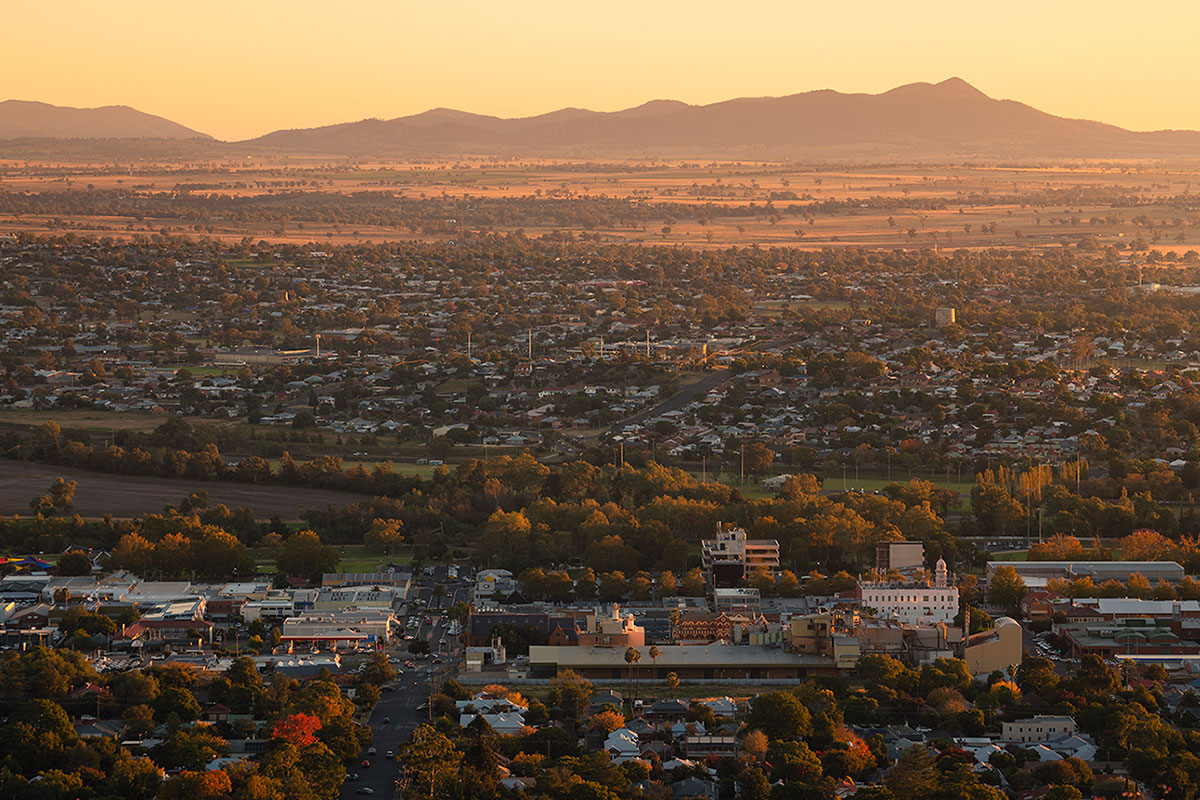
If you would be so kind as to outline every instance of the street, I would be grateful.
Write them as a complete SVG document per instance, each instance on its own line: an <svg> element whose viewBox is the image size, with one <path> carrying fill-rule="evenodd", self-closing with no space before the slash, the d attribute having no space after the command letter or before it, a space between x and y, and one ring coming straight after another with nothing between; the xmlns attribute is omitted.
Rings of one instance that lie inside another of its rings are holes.
<svg viewBox="0 0 1200 800"><path fill-rule="evenodd" d="M435 678L439 683L452 675L449 665L457 658L455 637L449 635L447 622L441 614L428 614L415 604L410 615L420 620L419 625L410 631L416 640L429 641L431 655L416 657L407 652L407 642L401 642L401 648L388 651L389 656L401 660L395 680L384 686L379 700L367 721L373 732L372 746L376 751L373 756L365 749L355 764L347 768L348 775L359 774L358 780L346 779L340 795L348 800L369 787L372 795L392 798L400 767L397 761L386 757L388 750L396 753L411 736L419 724L428 720L428 711L421 709L435 685ZM457 601L470 599L470 588L453 583L445 586L442 595L435 595L430 587L414 589L413 597L425 600L425 609L450 609ZM416 665L413 669L402 664L410 659ZM369 761L369 767L360 766L363 760ZM447 664L435 664L434 660L444 660Z"/></svg>

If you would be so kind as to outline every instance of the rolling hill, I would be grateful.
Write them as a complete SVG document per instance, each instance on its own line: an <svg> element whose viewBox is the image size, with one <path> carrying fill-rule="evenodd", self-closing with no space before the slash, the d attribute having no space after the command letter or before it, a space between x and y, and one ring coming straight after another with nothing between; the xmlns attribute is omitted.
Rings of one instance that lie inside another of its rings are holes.
<svg viewBox="0 0 1200 800"><path fill-rule="evenodd" d="M355 156L386 155L496 155L618 157L734 157L738 158L1011 156L1128 157L1200 156L1200 133L1189 131L1136 132L1097 122L1057 117L1016 101L993 99L957 77L936 84L914 83L874 95L820 90L782 97L743 98L701 106L663 99L613 113L570 108L528 118L507 119L440 108L391 120L372 119L317 128L277 131L244 143L286 150Z"/></svg>
<svg viewBox="0 0 1200 800"><path fill-rule="evenodd" d="M0 139L211 139L207 135L188 128L161 117L145 113L126 106L106 106L98 108L78 108L58 106L32 101L9 100L0 103Z"/></svg>

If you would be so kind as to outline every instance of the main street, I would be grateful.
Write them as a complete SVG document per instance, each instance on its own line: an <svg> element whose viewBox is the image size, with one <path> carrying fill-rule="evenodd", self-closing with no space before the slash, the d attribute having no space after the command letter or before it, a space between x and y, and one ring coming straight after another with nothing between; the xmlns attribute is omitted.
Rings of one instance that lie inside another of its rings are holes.
<svg viewBox="0 0 1200 800"><path fill-rule="evenodd" d="M413 632L415 640L426 640L430 646L430 656L411 656L405 647L389 651L389 656L400 661L395 679L383 688L380 698L367 721L372 730L372 746L376 752L372 756L368 749L361 752L357 761L347 769L349 775L359 774L358 780L347 779L342 788L341 797L348 800L370 789L370 795L392 798L400 769L398 761L386 757L388 750L396 754L421 723L428 720L428 710L424 707L431 692L453 673L451 667L433 662L444 659L451 664L456 657L456 639L449 634L448 623L441 614L429 614L418 607L412 610L412 615L420 619L420 624ZM452 583L445 586L442 595L435 595L429 587L415 590L413 595L424 598L429 607L449 609L458 601L469 598L470 590L461 584ZM404 666L405 661L413 661L415 668ZM360 766L363 760L369 761L369 767Z"/></svg>

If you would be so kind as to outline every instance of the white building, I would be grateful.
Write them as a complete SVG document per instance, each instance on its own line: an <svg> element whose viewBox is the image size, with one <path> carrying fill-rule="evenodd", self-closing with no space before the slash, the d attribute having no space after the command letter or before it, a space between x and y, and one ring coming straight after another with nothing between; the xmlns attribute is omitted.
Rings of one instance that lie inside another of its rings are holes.
<svg viewBox="0 0 1200 800"><path fill-rule="evenodd" d="M258 620L266 622L277 622L293 616L296 612L293 596L281 594L264 599L247 601L242 607L241 611L243 620L248 623Z"/></svg>
<svg viewBox="0 0 1200 800"><path fill-rule="evenodd" d="M312 606L314 611L340 611L350 608L391 608L396 600L404 598L395 587L387 587L361 586L357 587L343 587L332 589L321 589Z"/></svg>
<svg viewBox="0 0 1200 800"><path fill-rule="evenodd" d="M718 587L713 589L713 599L715 608L717 612L733 613L738 612L760 612L762 608L761 592L756 587L734 587L724 588Z"/></svg>
<svg viewBox="0 0 1200 800"><path fill-rule="evenodd" d="M881 583L860 583L861 604L863 608L873 610L876 617L884 619L895 619L903 623L929 625L953 622L959 611L959 593L957 587L950 586L945 561L939 559L933 585L918 583L889 584Z"/></svg>

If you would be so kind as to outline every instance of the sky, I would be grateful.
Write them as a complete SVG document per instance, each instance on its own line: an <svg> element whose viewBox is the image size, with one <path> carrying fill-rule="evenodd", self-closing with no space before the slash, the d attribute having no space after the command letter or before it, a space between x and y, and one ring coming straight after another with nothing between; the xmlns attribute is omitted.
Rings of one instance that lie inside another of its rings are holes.
<svg viewBox="0 0 1200 800"><path fill-rule="evenodd" d="M245 139L283 128L311 127L372 117L393 118L440 106L500 116L527 116L573 105L608 112L660 98L705 103L746 96L778 96L819 89L876 93L907 83L959 76L995 98L1016 99L1057 115L1094 119L1140 130L1200 127L1200 103L1194 102L1198 65L1193 42L1200 25L1200 4L1190 0L1157 0L1138 9L1124 0L1058 0L858 2L659 0L593 2L526 0L141 0L43 0L5 4L6 41L0 51L0 99L35 100L69 106L129 105L223 139Z"/></svg>

